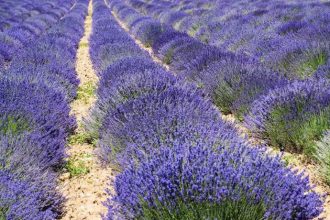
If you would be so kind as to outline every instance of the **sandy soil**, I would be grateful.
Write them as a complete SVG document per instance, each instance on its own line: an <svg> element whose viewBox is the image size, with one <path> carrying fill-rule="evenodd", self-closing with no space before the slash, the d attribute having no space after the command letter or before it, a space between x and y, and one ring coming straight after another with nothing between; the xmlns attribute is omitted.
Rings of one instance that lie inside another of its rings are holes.
<svg viewBox="0 0 330 220"><path fill-rule="evenodd" d="M62 219L65 220L80 220L89 219L87 220L101 219L101 215L106 214L106 209L102 203L107 197L105 190L109 181L112 176L112 172L110 168L101 166L96 155L94 146L87 143L82 143L78 144L73 144L67 148L67 154L69 155L69 159L80 161L88 171L80 175L73 175L67 171L60 175L60 186L62 194L68 199L64 205L65 213ZM90 1L88 11L88 15L85 21L85 34L80 42L77 57L76 70L80 81L80 88L83 88L87 84L96 87L98 82L98 79L93 69L91 60L89 54L89 37L91 33L92 17L92 5ZM75 135L84 134L83 120L89 113L89 111L95 101L95 94L88 97L83 99L78 98L71 103L72 113L76 118L78 123L78 127Z"/></svg>

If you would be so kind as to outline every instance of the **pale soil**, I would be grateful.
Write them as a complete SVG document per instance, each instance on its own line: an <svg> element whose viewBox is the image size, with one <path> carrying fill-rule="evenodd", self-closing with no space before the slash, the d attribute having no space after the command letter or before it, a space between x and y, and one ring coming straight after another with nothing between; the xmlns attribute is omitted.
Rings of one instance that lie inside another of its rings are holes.
<svg viewBox="0 0 330 220"><path fill-rule="evenodd" d="M63 220L80 220L89 219L87 220L101 219L101 215L106 214L107 210L105 206L101 203L108 199L105 190L113 176L110 168L101 166L96 155L94 146L88 143L74 144L67 148L67 155L73 160L80 160L89 171L90 172L76 176L70 176L70 172L66 171L60 176L60 188L62 193L66 198L67 200L64 205L64 212ZM88 15L85 21L85 36L81 39L77 53L76 71L80 80L80 85L81 89L87 83L95 88L98 82L98 78L95 74L89 54L89 37L91 33L92 19L92 2L90 2L88 10ZM77 118L78 127L75 134L83 134L85 131L83 125L83 118L87 117L90 109L95 101L95 94L83 99L76 99L71 104L72 111L71 114Z"/></svg>

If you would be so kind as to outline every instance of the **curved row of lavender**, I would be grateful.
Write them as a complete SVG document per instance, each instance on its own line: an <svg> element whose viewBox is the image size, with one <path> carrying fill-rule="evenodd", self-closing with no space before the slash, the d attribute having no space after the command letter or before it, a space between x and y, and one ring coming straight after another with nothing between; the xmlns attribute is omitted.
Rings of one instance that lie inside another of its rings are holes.
<svg viewBox="0 0 330 220"><path fill-rule="evenodd" d="M0 34L0 70L6 68L10 63L13 58L25 47L26 47L35 40L47 30L57 23L70 9L75 2L71 0L58 0L50 3L49 2L41 3L36 4L36 7L31 11L32 15L25 19L24 19L27 15L22 13L21 17L22 21L15 23L5 23L6 27Z"/></svg>
<svg viewBox="0 0 330 220"><path fill-rule="evenodd" d="M142 15L132 8L121 2L114 1L111 5L112 9L117 15L128 27L131 33L145 45L152 48L154 53L175 72L180 76L197 83L207 94L216 106L225 114L231 113L244 122L256 136L265 140L271 145L290 152L299 153L305 153L310 159L315 159L316 141L322 138L324 132L330 128L330 83L326 76L326 68L323 73L309 79L292 79L266 67L255 58L244 55L239 55L224 51L216 47L204 44L184 33L177 32L171 27L154 20L147 16Z"/></svg>
<svg viewBox="0 0 330 220"><path fill-rule="evenodd" d="M0 31L2 31L10 26L21 22L36 13L39 11L33 12L34 8L38 5L38 1L28 0L19 1L19 0L14 1L10 0L4 0L0 2Z"/></svg>
<svg viewBox="0 0 330 220"><path fill-rule="evenodd" d="M130 0L126 1L140 11L153 16L165 23L171 25L181 32L184 32L204 42L218 47L226 51L231 51L237 54L245 54L255 57L267 67L291 78L307 78L316 74L322 73L326 69L327 78L330 78L330 50L329 46L330 24L330 4L319 0L311 1L258 1L242 0L233 2L221 0L222 1L173 1L169 2L153 1Z"/></svg>
<svg viewBox="0 0 330 220"><path fill-rule="evenodd" d="M102 0L94 0L93 27L90 52L94 66L100 78L100 84L97 92L98 96L88 128L99 140L98 145L101 157L105 163L117 164L120 171L114 182L115 194L110 196L106 204L109 210L108 215L103 219L269 219L312 219L322 212L322 200L313 190L304 174L299 174L284 166L278 157L271 157L261 149L250 147L244 138L239 136L231 124L221 121L221 114L196 85L172 74L154 63L148 54L138 47L130 37L119 25Z"/></svg>
<svg viewBox="0 0 330 220"><path fill-rule="evenodd" d="M75 59L78 41L83 34L83 30L81 27L84 21L85 13L81 14L80 7L85 7L80 5L81 4L78 0L74 5L75 10L71 10L69 14L62 18L58 24L50 28L43 34L38 37L37 42L29 42L24 49L14 56L9 66L3 72L5 77L15 80L27 80L31 82L39 82L51 87L56 91L62 93L69 102L76 96L76 90L79 82L76 76L75 67Z"/></svg>
<svg viewBox="0 0 330 220"><path fill-rule="evenodd" d="M52 12L50 10L50 14L54 13L57 14L61 12L61 10L66 9L66 13L74 3L73 1L68 1L64 0L60 1L40 0L39 1L35 0L5 0L0 2L0 31L2 32L11 27L20 24L26 20L31 19L35 16L48 11L52 8L56 9L56 7L61 6L62 8L60 7Z"/></svg>
<svg viewBox="0 0 330 220"><path fill-rule="evenodd" d="M0 210L0 219L17 220L15 219L33 220L58 219L62 213L62 204L64 199L57 190L57 169L64 163L66 139L76 126L75 120L70 114L70 107L66 95L72 92L67 90L77 89L77 81L73 67L75 62L75 56L79 41L84 31L84 18L87 14L87 0L78 0L69 12L55 25L34 42L30 44L15 58L6 72L0 72Z"/></svg>
<svg viewBox="0 0 330 220"><path fill-rule="evenodd" d="M26 0L20 1L16 0L10 1L12 0L4 0L0 2L0 24L1 22L0 28L1 26L0 31L2 31L12 25L14 25L23 21L29 17L36 13L39 11L33 12L34 8L39 7L38 3L41 4L45 3L47 1L41 1L43 2L32 0Z"/></svg>

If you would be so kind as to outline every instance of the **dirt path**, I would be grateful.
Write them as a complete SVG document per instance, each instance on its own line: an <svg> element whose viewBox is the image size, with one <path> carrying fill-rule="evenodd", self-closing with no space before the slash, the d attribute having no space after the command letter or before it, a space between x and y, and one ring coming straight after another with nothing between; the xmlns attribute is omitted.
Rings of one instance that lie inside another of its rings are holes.
<svg viewBox="0 0 330 220"><path fill-rule="evenodd" d="M60 178L60 186L62 193L67 199L64 205L65 213L62 220L80 220L89 219L87 220L101 219L101 215L106 213L106 209L102 203L107 197L105 190L111 174L111 168L106 168L101 166L95 153L95 147L88 140L88 135L83 126L83 120L89 113L89 111L95 101L95 88L97 87L98 79L93 69L91 60L89 54L89 37L91 33L92 25L92 2L90 2L88 10L88 15L85 21L85 33L79 44L79 48L77 52L77 56L76 69L80 82L77 99L71 103L72 113L77 119L78 127L74 134L70 138L67 153L69 155L68 162L64 171Z"/></svg>

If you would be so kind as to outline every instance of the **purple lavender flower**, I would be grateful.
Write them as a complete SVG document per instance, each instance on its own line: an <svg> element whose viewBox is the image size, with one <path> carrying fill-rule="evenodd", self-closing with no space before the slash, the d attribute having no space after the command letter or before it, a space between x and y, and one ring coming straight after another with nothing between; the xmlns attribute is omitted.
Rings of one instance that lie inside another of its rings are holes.
<svg viewBox="0 0 330 220"><path fill-rule="evenodd" d="M250 214L248 210L258 205L262 207L259 218L290 219L311 219L318 216L322 211L322 200L313 190L303 173L298 174L285 167L278 157L271 157L257 149L249 147L243 144L235 144L229 147L221 146L216 150L202 141L193 145L181 143L175 144L170 148L166 146L160 148L156 151L150 152L137 167L134 162L115 178L115 195L107 201L109 213L105 219L145 219L147 210L152 210L158 217L165 213L170 213L171 219L176 219L181 211L179 205L183 204L188 208L195 207L199 204L210 204L222 210L230 209L237 210L241 207L239 201L247 200L250 205L246 206L245 213ZM215 209L209 213L198 217L190 215L192 219L208 219L213 214L213 218L230 219L225 213ZM224 209L219 208L224 204L230 204ZM189 214L193 214L192 209Z"/></svg>
<svg viewBox="0 0 330 220"><path fill-rule="evenodd" d="M73 1L60 1L66 9L57 12L50 10L59 2L42 5L38 10L50 13L52 15L41 15L37 17L45 23L37 23L35 30L31 21L15 26L6 32L16 37L28 47L12 60L21 45L4 52L4 58L6 62L13 61L8 69L0 77L0 199L0 219L57 219L61 216L63 199L57 191L57 176L52 169L62 164L65 154L66 139L75 127L75 121L70 114L70 109L65 96L75 92L75 88L78 84L74 69L75 52L83 30L84 17L87 11L87 1L83 0L78 2L64 18L40 38L38 43L30 44L28 38L41 33L41 29L47 28L59 19L61 14L69 9ZM8 36L4 35L3 39L9 43L5 46L16 44ZM72 33L71 37L66 33L61 34L61 30ZM23 33L29 33L24 39ZM21 30L15 34L14 30Z"/></svg>
<svg viewBox="0 0 330 220"><path fill-rule="evenodd" d="M56 219L60 216L61 208L60 204L63 200L55 191L55 187L50 183L47 184L33 183L18 179L15 176L1 170L0 171L0 218L5 219L20 219L35 220L52 219Z"/></svg>
<svg viewBox="0 0 330 220"><path fill-rule="evenodd" d="M8 134L19 135L27 132L29 135L31 140L40 144L47 153L47 158L58 162L59 163L63 160L64 152L65 140L68 134L75 126L75 121L69 114L69 107L61 94L56 93L44 86L35 84L31 84L24 82L13 82L3 79L0 83L0 95L1 99L0 108L1 113L0 122L0 133L3 135Z"/></svg>
<svg viewBox="0 0 330 220"><path fill-rule="evenodd" d="M132 57L120 60L108 67L108 69L102 73L100 84L97 94L98 94L98 99L92 111L92 116L87 122L88 129L93 133L98 133L98 129L102 124L106 114L113 111L120 105L126 102L144 95L157 92L161 92L165 90L169 87L175 84L176 80L171 74L166 72L160 68L153 62L149 59Z"/></svg>
<svg viewBox="0 0 330 220"><path fill-rule="evenodd" d="M148 54L141 50L137 45L132 43L128 43L128 42L124 44L120 42L121 43L112 43L104 44L100 45L98 53L98 57L95 59L98 60L100 64L97 65L100 67L97 67L99 70L101 72L106 69L109 65L113 64L116 60L118 60L122 59L126 57L144 57L148 56Z"/></svg>
<svg viewBox="0 0 330 220"><path fill-rule="evenodd" d="M330 128L330 117L329 113L330 103L330 90L329 83L324 80L315 81L309 80L307 81L295 81L282 88L274 89L267 94L261 97L252 104L252 108L249 114L245 119L248 126L256 136L266 139L274 146L290 151L297 152L303 152L310 156L313 155L315 148L313 142L321 138L324 131Z"/></svg>
<svg viewBox="0 0 330 220"><path fill-rule="evenodd" d="M326 44L311 43L304 41L293 41L288 39L283 41L281 46L276 50L265 57L265 65L281 73L287 77L293 79L304 79L313 76L321 66L327 63L329 56L328 52L330 47Z"/></svg>
<svg viewBox="0 0 330 220"><path fill-rule="evenodd" d="M216 137L221 143L228 142L228 140L233 139L231 134L226 138L227 131L233 131L230 133L235 133L229 124L223 123L218 112L208 100L204 99L201 92L192 85L182 85L181 87L175 86L168 87L164 92L159 91L141 96L126 102L113 111L108 113L100 130L100 139L99 143L102 157L105 161L113 161L120 157L135 157L135 155L127 155L125 151L129 145L134 144L139 150L139 146L154 147L164 144L170 146L176 142L190 141L192 143L199 138L205 138L202 134L209 130L215 129L212 134L217 133ZM199 127L203 127L203 132L199 132ZM218 133L214 131L222 131Z"/></svg>
<svg viewBox="0 0 330 220"><path fill-rule="evenodd" d="M6 34L2 33L0 33L0 42L1 40L0 49L0 55L1 53L4 57L6 61L9 61L12 57L15 52L15 49L19 47L24 46L19 41L13 38Z"/></svg>
<svg viewBox="0 0 330 220"><path fill-rule="evenodd" d="M152 47L154 51L154 52L158 54L160 49L166 44L170 42L175 39L180 38L187 37L189 36L183 33L180 33L174 30L169 30L164 32L156 39L155 40Z"/></svg>
<svg viewBox="0 0 330 220"><path fill-rule="evenodd" d="M200 73L198 77L196 77L203 87L211 97L212 101L225 113L233 113L240 119L249 109L253 105L252 103L260 96L267 93L273 89L284 86L288 83L285 78L274 72L271 72L260 66L252 60L248 60L244 57L224 56L223 60L212 63Z"/></svg>
<svg viewBox="0 0 330 220"><path fill-rule="evenodd" d="M152 47L156 39L162 34L164 27L158 22L156 22L150 19L145 19L147 20L142 20L139 22L134 24L134 26L132 26L131 30L135 37L139 39L146 47Z"/></svg>

